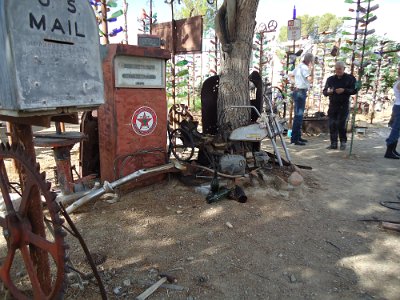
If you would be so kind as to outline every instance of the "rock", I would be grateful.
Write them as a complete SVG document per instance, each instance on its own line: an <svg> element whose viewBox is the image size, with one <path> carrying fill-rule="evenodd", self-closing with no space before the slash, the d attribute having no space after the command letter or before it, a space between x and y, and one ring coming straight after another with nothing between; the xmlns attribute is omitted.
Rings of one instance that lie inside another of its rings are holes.
<svg viewBox="0 0 400 300"><path fill-rule="evenodd" d="M105 202L110 203L108 204L113 204L117 202L118 202L119 198L116 194L114 198L105 200Z"/></svg>
<svg viewBox="0 0 400 300"><path fill-rule="evenodd" d="M260 178L259 180L258 176L255 176L251 175L250 178L250 182L251 186L255 188L259 188L261 186L260 182Z"/></svg>
<svg viewBox="0 0 400 300"><path fill-rule="evenodd" d="M274 186L276 190L286 190L288 185L287 182L280 177L279 176L275 176L273 183Z"/></svg>
<svg viewBox="0 0 400 300"><path fill-rule="evenodd" d="M175 212L178 214L182 214L184 212L180 210L179 210Z"/></svg>
<svg viewBox="0 0 400 300"><path fill-rule="evenodd" d="M251 185L251 182L250 177L238 177L240 178L235 178L235 184L240 186L241 187L247 187Z"/></svg>
<svg viewBox="0 0 400 300"><path fill-rule="evenodd" d="M298 166L294 165L294 171L298 172L300 175L304 176L304 173Z"/></svg>
<svg viewBox="0 0 400 300"><path fill-rule="evenodd" d="M274 176L270 174L266 173L266 171L262 170L260 170L260 172L262 179L263 180L265 184L269 185L273 185L274 183Z"/></svg>
<svg viewBox="0 0 400 300"><path fill-rule="evenodd" d="M279 191L274 188L268 188L264 191L266 191L266 195L268 195L270 197L275 198L280 197L280 195Z"/></svg>
<svg viewBox="0 0 400 300"><path fill-rule="evenodd" d="M100 197L102 198L100 199L104 200L108 200L112 199L117 196L116 194L112 193L106 193Z"/></svg>
<svg viewBox="0 0 400 300"><path fill-rule="evenodd" d="M210 186L197 186L199 187L195 187L195 192L201 195L206 196L207 196L210 191Z"/></svg>
<svg viewBox="0 0 400 300"><path fill-rule="evenodd" d="M119 287L116 287L113 289L113 293L118 296L122 294L122 287L121 286L117 286Z"/></svg>
<svg viewBox="0 0 400 300"><path fill-rule="evenodd" d="M123 281L123 285L127 287L131 286L131 280L129 279L127 279Z"/></svg>
<svg viewBox="0 0 400 300"><path fill-rule="evenodd" d="M22 271L20 271L16 273L16 276L18 277L22 277L26 274Z"/></svg>
<svg viewBox="0 0 400 300"><path fill-rule="evenodd" d="M205 283L209 280L208 279L206 276L200 275L197 277L197 281L199 284L203 284Z"/></svg>
<svg viewBox="0 0 400 300"><path fill-rule="evenodd" d="M194 259L194 257L187 257L186 260L189 261L193 261Z"/></svg>
<svg viewBox="0 0 400 300"><path fill-rule="evenodd" d="M279 191L279 196L285 200L289 200L289 191L281 190L283 191Z"/></svg>
<svg viewBox="0 0 400 300"><path fill-rule="evenodd" d="M297 187L301 185L304 181L303 177L296 171L295 171L289 176L288 181L288 183L295 187Z"/></svg>
<svg viewBox="0 0 400 300"><path fill-rule="evenodd" d="M282 255L284 254L280 253L279 252L278 257L282 258L284 256Z"/></svg>
<svg viewBox="0 0 400 300"><path fill-rule="evenodd" d="M290 282L292 283L296 282L296 278L293 274L291 275L290 276Z"/></svg>
<svg viewBox="0 0 400 300"><path fill-rule="evenodd" d="M226 226L231 229L233 228L233 226L230 222L226 222Z"/></svg>

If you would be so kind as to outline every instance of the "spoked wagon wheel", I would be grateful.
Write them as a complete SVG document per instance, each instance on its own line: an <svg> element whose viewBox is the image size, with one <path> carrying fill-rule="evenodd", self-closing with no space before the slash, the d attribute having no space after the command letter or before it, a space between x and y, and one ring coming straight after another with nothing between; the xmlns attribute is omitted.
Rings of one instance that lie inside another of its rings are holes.
<svg viewBox="0 0 400 300"><path fill-rule="evenodd" d="M60 228L63 221L58 214L59 208L55 200L55 194L50 191L50 184L45 181L45 173L39 174L39 164L34 164L30 158L18 147L7 145L0 143L0 185L5 211L0 213L0 225L3 230L3 237L0 236L0 252L1 256L0 277L5 286L16 299L61 299L63 294L65 271L65 252L64 237L66 233ZM33 197L40 197L44 206L46 207L46 211L33 212L31 206ZM43 222L43 216L48 220L46 232L36 232L34 224L38 222L32 216L41 216L39 222ZM18 166L23 178L14 180L16 176L6 170L12 169L10 159L14 160Z"/></svg>
<svg viewBox="0 0 400 300"><path fill-rule="evenodd" d="M177 160L183 162L191 161L190 160L194 153L194 143L192 138L188 132L183 129L178 128L172 131L170 138L170 145L172 153Z"/></svg>

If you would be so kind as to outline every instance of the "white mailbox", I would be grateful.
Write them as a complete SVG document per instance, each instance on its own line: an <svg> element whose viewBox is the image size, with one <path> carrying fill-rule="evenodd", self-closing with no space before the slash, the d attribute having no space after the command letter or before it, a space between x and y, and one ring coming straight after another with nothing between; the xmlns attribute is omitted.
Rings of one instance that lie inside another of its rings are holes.
<svg viewBox="0 0 400 300"><path fill-rule="evenodd" d="M97 107L104 102L103 74L100 55L99 34L98 27L93 10L87 0L1 0L0 5L0 115L17 116L26 116L67 112Z"/></svg>

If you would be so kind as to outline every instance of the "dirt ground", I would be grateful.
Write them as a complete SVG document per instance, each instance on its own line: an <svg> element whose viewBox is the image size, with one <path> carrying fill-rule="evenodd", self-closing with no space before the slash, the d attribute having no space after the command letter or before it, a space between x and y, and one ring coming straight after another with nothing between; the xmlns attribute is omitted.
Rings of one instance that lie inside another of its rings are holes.
<svg viewBox="0 0 400 300"><path fill-rule="evenodd" d="M105 256L106 260L99 268L110 299L133 299L159 278L158 273L166 272L176 277L179 290L160 288L148 299L382 299L400 299L400 233L382 229L377 222L359 221L373 218L400 221L399 211L388 209L380 205L379 201L397 201L396 196L400 193L399 174L400 161L384 159L385 139L390 132L385 122L367 128L365 135L356 135L352 155L349 159L348 151L326 150L329 139L327 134L306 137L310 142L304 147L289 145L293 163L312 167L312 170L302 170L304 185L290 191L259 182L251 186L246 186L247 203L225 200L212 204L207 204L203 195L195 192L195 186L185 186L173 175L163 182L136 190L119 198L117 202L101 199L90 203L71 215L91 251ZM82 291L72 281L66 292L66 299L101 299L97 286L89 282ZM75 267L84 272L89 272L83 253L75 239L68 235L67 241L71 247L70 256ZM51 151L41 149L37 155L50 179L54 176L51 170L52 162ZM263 142L264 149L271 150L270 142ZM78 151L75 147L72 152L75 160Z"/></svg>

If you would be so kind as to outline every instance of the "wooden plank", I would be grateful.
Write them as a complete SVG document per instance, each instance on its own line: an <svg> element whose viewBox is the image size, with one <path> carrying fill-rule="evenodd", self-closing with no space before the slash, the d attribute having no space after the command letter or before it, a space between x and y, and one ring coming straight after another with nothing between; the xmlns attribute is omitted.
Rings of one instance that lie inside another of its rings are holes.
<svg viewBox="0 0 400 300"><path fill-rule="evenodd" d="M400 224L388 222L382 222L382 227L385 229L393 230L398 231L400 232Z"/></svg>
<svg viewBox="0 0 400 300"><path fill-rule="evenodd" d="M158 281L143 292L143 293L136 297L136 300L144 300L152 294L163 284L167 281L167 278L165 276Z"/></svg>

